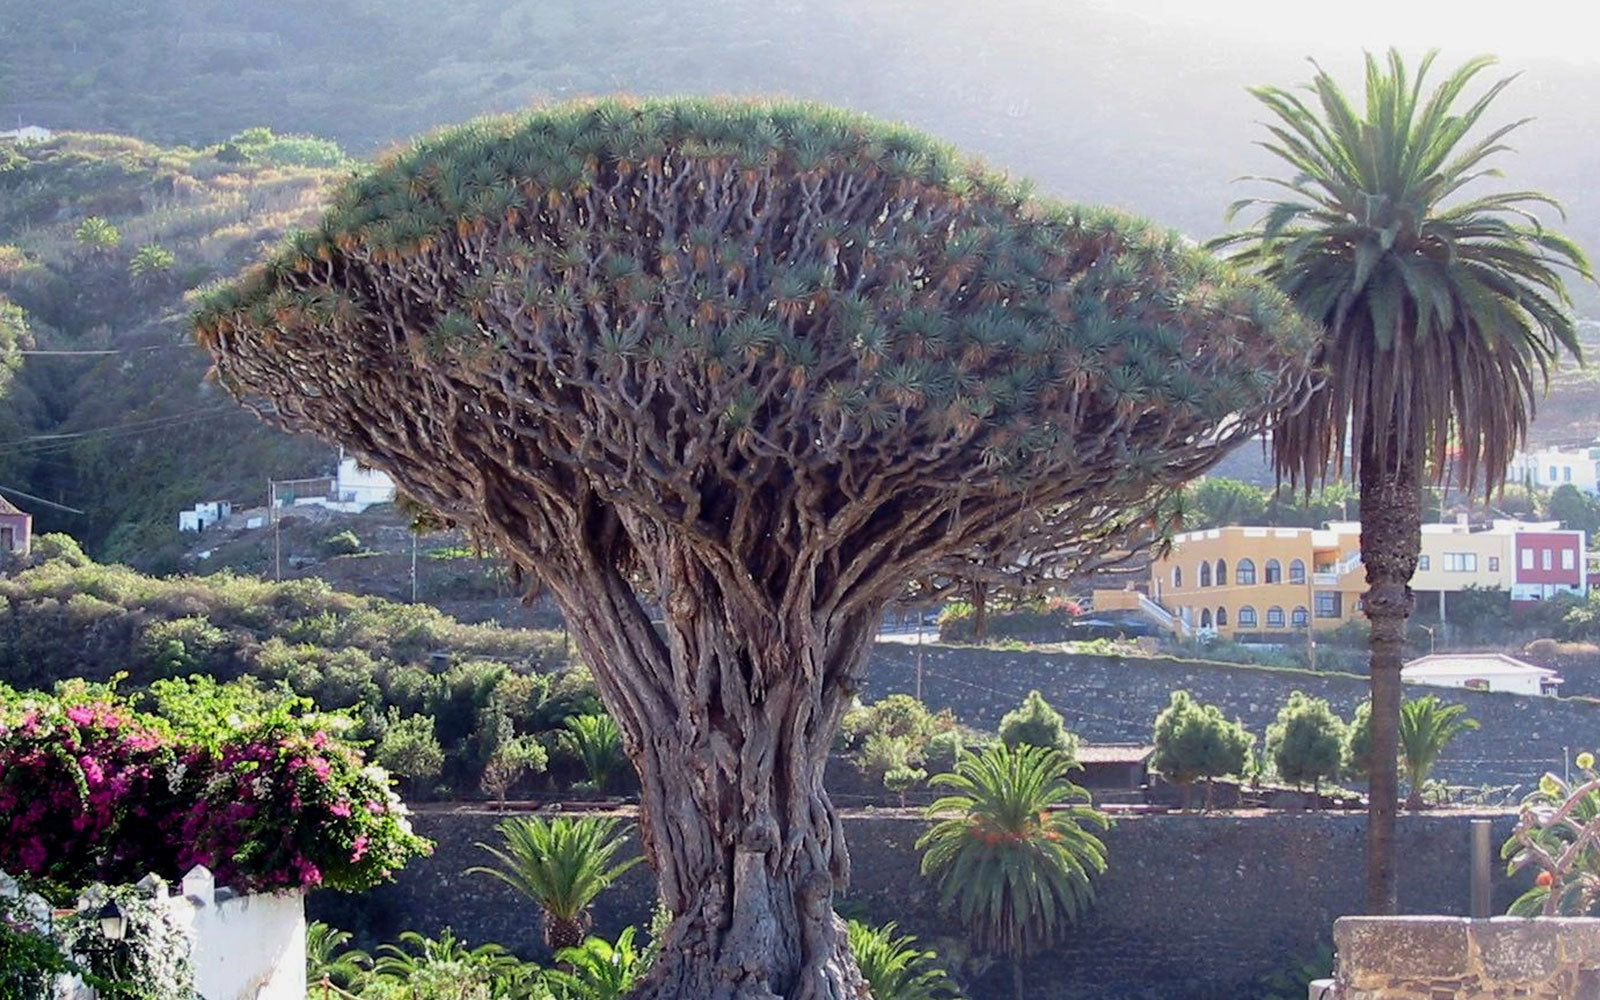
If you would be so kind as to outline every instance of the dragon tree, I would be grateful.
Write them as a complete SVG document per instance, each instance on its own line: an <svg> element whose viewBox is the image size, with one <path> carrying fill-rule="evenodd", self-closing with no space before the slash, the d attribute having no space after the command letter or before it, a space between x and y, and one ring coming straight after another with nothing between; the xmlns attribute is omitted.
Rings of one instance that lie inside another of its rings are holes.
<svg viewBox="0 0 1600 1000"><path fill-rule="evenodd" d="M844 706L860 686L882 609L914 578L1014 547L1042 524L1077 526L1083 547L1050 543L1057 562L1102 548L1105 529L1190 479L1306 391L1314 335L1277 291L1239 276L1174 235L1107 212L1047 203L914 132L842 112L799 104L598 101L470 124L426 140L349 182L323 222L202 305L195 326L227 390L271 420L337 440L430 508L506 551L559 602L641 777L644 844L673 920L660 956L635 998L833 1000L866 994L831 899L849 873L841 822L822 786L825 755Z"/></svg>

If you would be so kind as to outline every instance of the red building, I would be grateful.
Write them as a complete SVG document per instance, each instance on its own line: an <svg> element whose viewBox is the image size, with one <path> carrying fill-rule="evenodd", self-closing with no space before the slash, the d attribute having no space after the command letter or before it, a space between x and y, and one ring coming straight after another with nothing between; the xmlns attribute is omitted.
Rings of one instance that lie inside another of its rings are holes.
<svg viewBox="0 0 1600 1000"><path fill-rule="evenodd" d="M1585 558L1586 538L1582 531L1552 530L1548 531L1520 531L1514 535L1514 559L1511 598L1514 602L1528 602L1548 599L1564 593L1583 594L1587 589Z"/></svg>

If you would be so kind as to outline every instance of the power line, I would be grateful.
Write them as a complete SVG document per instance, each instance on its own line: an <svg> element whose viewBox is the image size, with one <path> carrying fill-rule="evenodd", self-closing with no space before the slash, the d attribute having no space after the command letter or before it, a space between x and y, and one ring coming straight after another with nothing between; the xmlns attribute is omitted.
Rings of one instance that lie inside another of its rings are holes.
<svg viewBox="0 0 1600 1000"><path fill-rule="evenodd" d="M86 515L87 512L38 497L20 490L0 485L0 492L16 495L31 501L38 503L70 513L81 515Z"/></svg>
<svg viewBox="0 0 1600 1000"><path fill-rule="evenodd" d="M57 349L24 349L13 352L22 356L108 356L130 354L142 352L166 349L177 345L162 344L134 348L118 349L83 349L79 350Z"/></svg>

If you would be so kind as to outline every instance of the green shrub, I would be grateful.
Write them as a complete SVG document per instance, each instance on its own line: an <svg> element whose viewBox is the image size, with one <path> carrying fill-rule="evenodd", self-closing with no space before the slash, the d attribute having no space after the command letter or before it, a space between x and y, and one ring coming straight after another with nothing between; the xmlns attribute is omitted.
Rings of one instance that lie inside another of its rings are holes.
<svg viewBox="0 0 1600 1000"><path fill-rule="evenodd" d="M1297 786L1312 784L1314 792L1320 792L1320 781L1337 778L1343 764L1343 751L1346 740L1346 726L1332 711L1327 701L1295 690L1267 732L1267 751L1278 777Z"/></svg>
<svg viewBox="0 0 1600 1000"><path fill-rule="evenodd" d="M325 537L321 544L323 551L329 556L344 556L357 554L362 551L362 544L358 536L351 530L344 530Z"/></svg>
<svg viewBox="0 0 1600 1000"><path fill-rule="evenodd" d="M402 717L392 708L386 731L375 752L376 762L388 771L408 780L414 788L439 775L444 764L444 752L436 736L434 719L426 715Z"/></svg>
<svg viewBox="0 0 1600 1000"><path fill-rule="evenodd" d="M1000 740L1009 748L1025 745L1060 750L1071 756L1075 753L1077 739L1066 730L1062 716L1051 707L1038 690L1031 690L1018 708L1006 714L1002 719L999 729Z"/></svg>

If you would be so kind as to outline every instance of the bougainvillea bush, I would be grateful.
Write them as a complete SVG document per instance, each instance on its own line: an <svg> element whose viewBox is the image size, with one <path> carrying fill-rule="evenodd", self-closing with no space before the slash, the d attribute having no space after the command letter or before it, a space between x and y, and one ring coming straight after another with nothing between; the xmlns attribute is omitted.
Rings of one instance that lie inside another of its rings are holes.
<svg viewBox="0 0 1600 1000"><path fill-rule="evenodd" d="M57 897L68 897L91 882L126 883L152 872L174 879L198 863L210 868L220 882L245 891L326 887L355 891L378 884L430 845L411 830L385 771L366 765L359 751L336 736L336 717L302 714L303 705L287 704L255 719L237 719L199 733L138 711L108 688L62 687L54 696L0 694L0 868Z"/></svg>

